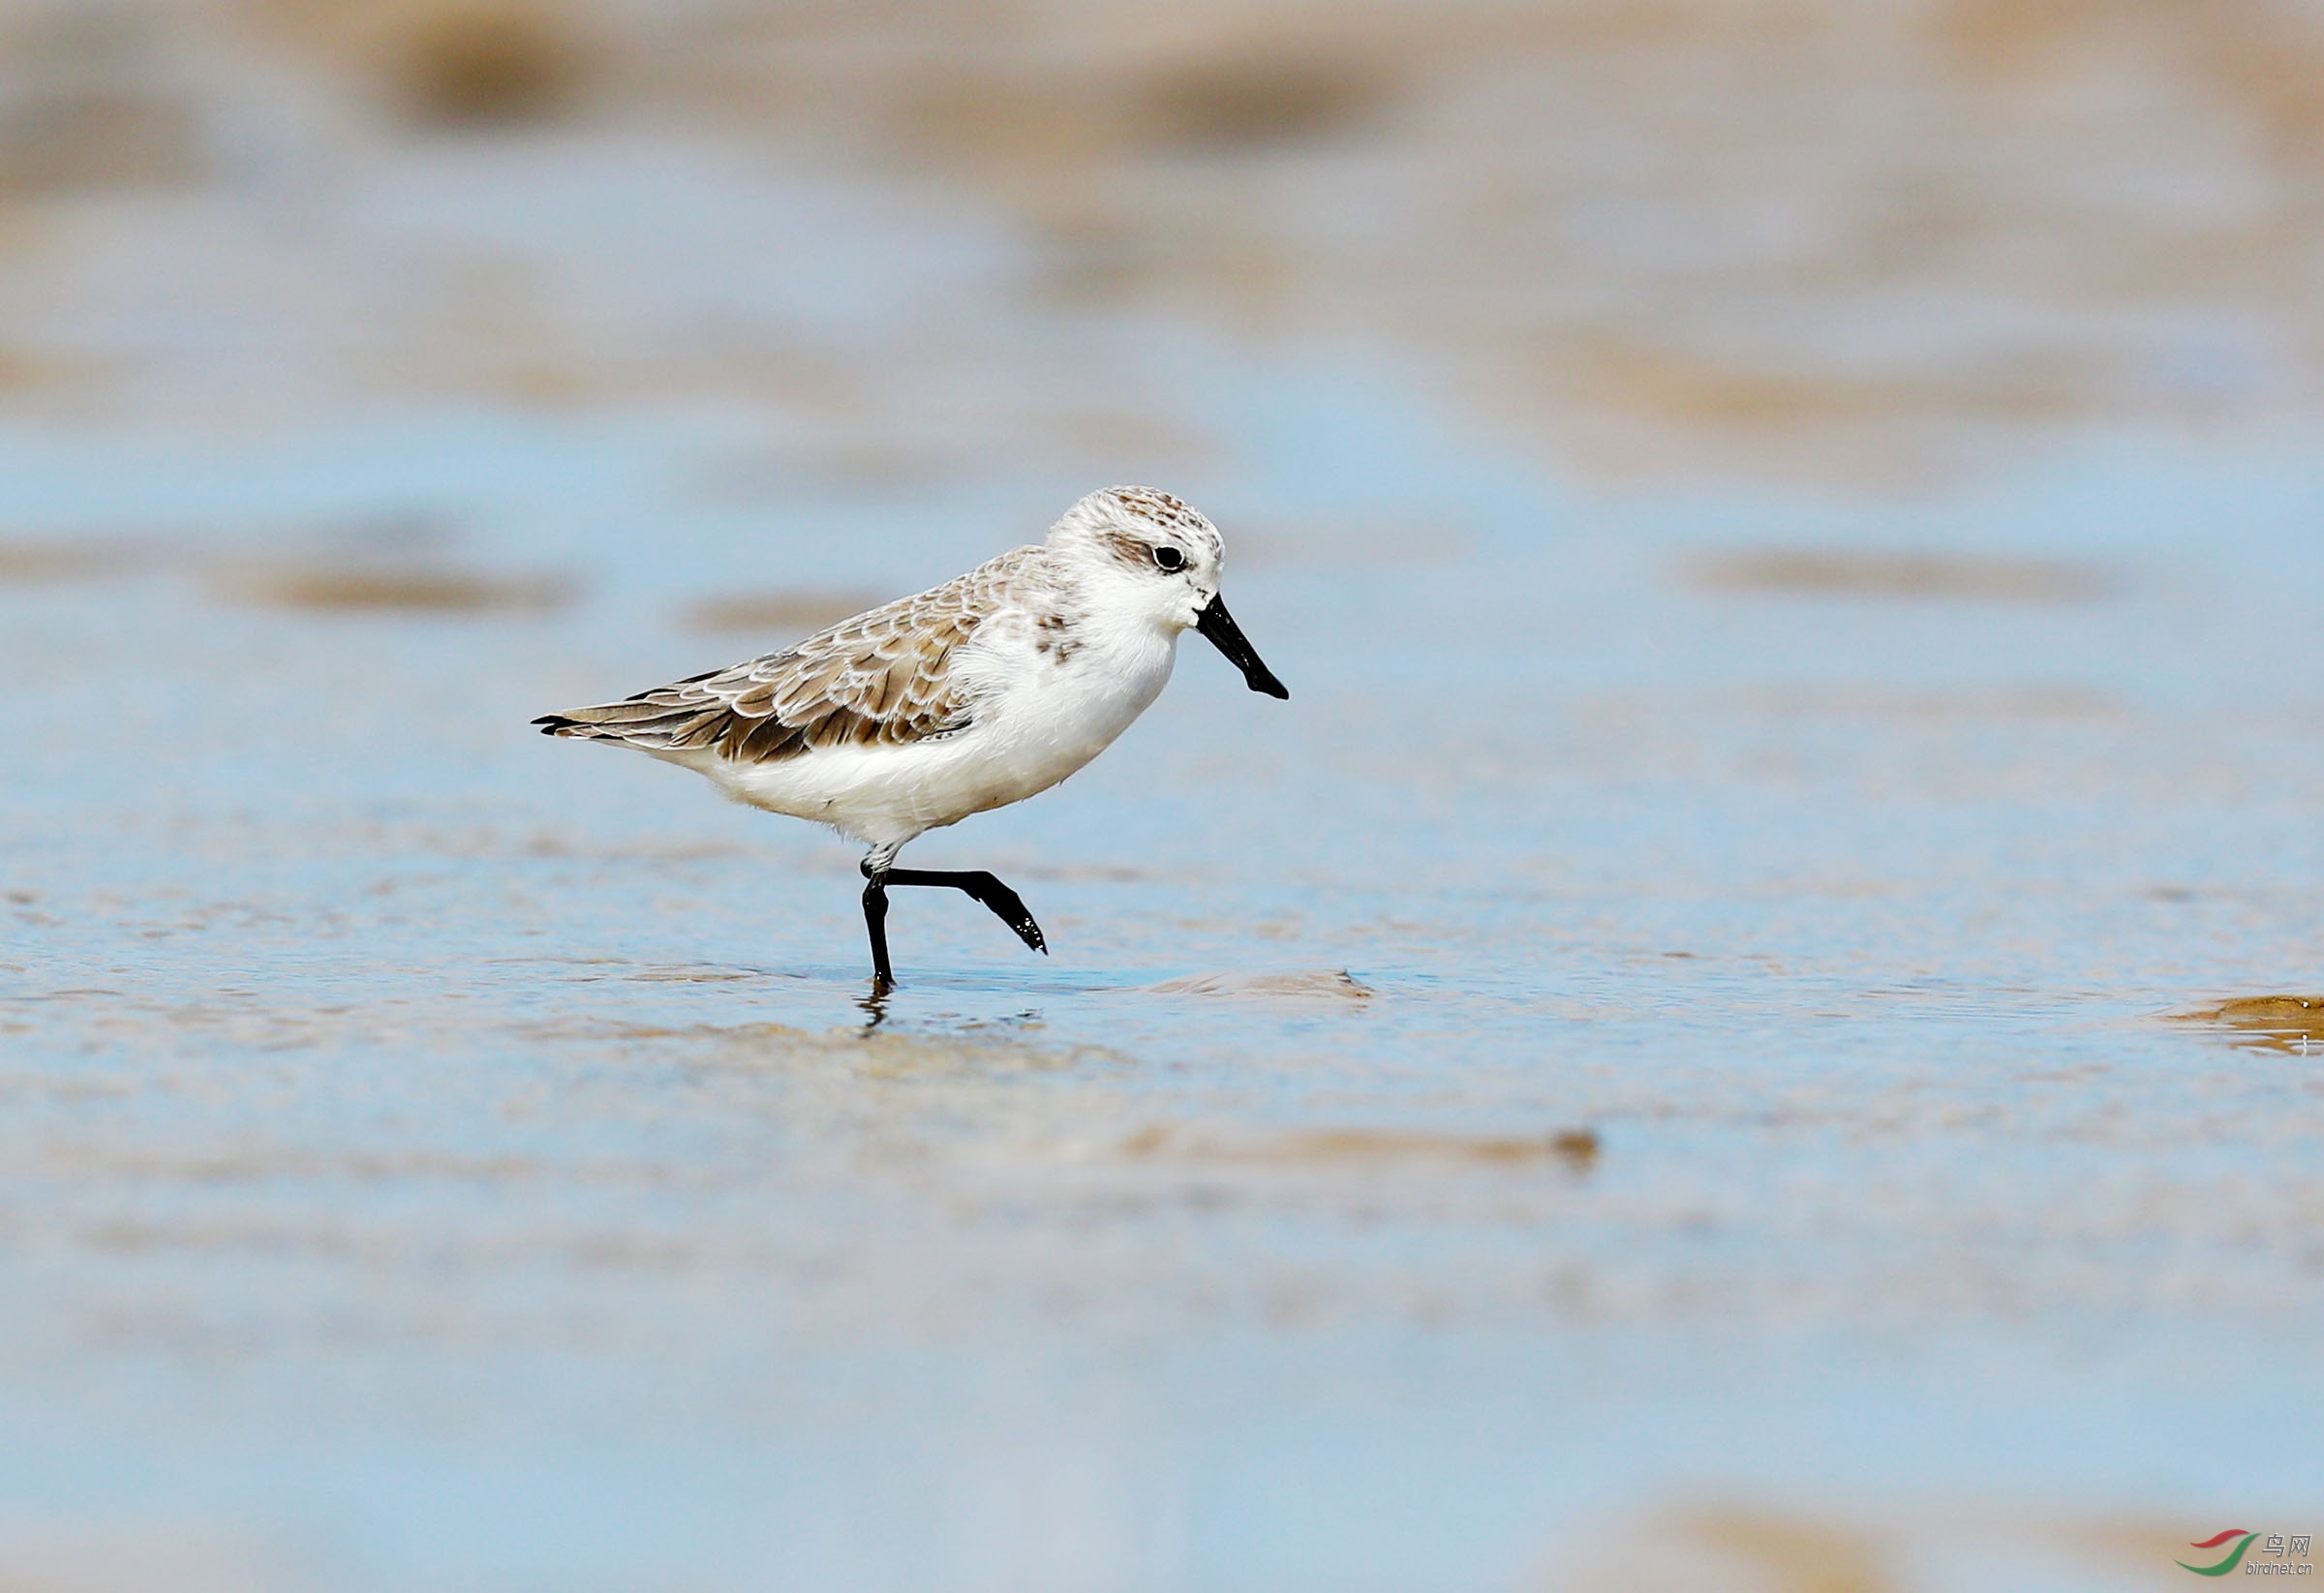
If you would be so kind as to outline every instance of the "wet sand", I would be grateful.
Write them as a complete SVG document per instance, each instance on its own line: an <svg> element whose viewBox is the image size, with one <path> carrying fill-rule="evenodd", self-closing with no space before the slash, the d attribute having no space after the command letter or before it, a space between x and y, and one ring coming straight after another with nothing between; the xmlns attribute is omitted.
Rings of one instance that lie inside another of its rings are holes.
<svg viewBox="0 0 2324 1593"><path fill-rule="evenodd" d="M0 650L24 707L7 845L5 1212L7 1490L74 1563L116 1543L224 1544L218 1586L652 1582L674 1564L704 1584L911 1585L933 1565L999 1584L1264 1586L1283 1565L1354 1585L1620 1585L1655 1559L1591 1557L1605 1519L1687 1563L1802 1555L1711 1519L1829 1520L1902 1554L2004 1504L2052 1567L2101 1521L2297 1507L2306 1440L2266 1414L2313 1392L2324 1184L2303 989L2313 989L2315 561L2297 540L2156 526L2103 597L1702 587L1695 515L1540 494L1471 508L1476 553L1411 569L1295 544L1233 581L1237 610L1295 689L1280 710L1196 651L1147 723L1056 794L921 843L929 864L992 866L1026 894L1056 953L1036 961L962 904L910 901L892 926L908 986L869 1028L850 852L808 830L720 804L676 770L527 735L534 711L714 662L684 597L781 564L724 544L656 556L668 599L639 602L620 546L568 554L591 595L561 609L247 606L182 573L10 586ZM1951 510L1965 527L2112 525L2109 473L2061 471ZM883 509L933 573L1024 533L984 509L925 531ZM2219 464L2186 455L2156 496L2199 500ZM1216 511L1263 523L1271 483L1257 475ZM567 447L549 422L508 439L521 457ZM1971 1585L1891 1568L1866 1586ZM1619 513L1618 542L1568 529Z"/></svg>
<svg viewBox="0 0 2324 1593"><path fill-rule="evenodd" d="M2305 126L2259 40L2148 8L2126 24L2108 100L2070 69L2096 20L1938 9L1941 50L1884 8L1803 37L1571 8L1524 48L1499 22L1414 35L1373 22L1259 74L1232 18L993 54L995 80L835 19L757 54L714 17L627 51L616 25L381 12L371 31L289 6L251 25L243 133L172 154L220 80L178 46L58 42L98 87L159 107L123 143L13 164L0 232L0 670L14 705L0 849L0 1580L31 1588L1965 1588L2178 1586L2173 1554L2228 1521L2309 1532L2324 1282L2317 879L2324 871L2324 451L2309 413L2298 143L2204 138L2240 106ZM1024 893L1055 954L1033 959L969 903L910 899L890 923L906 988L872 1022L850 849L643 759L539 739L527 720L771 647L847 597L908 592L1033 536L1078 491L1150 476L1226 527L1233 607L1294 697L1260 700L1197 643L1147 720L1062 790L919 843L921 865L990 867ZM1773 270L1751 227L1701 232L1757 83L1843 83L1733 158L1819 225L1918 147L1935 167L1911 239L1819 278ZM2116 138L2165 78L2189 186L2120 187ZM2045 136L2089 204L2029 218L1979 188ZM2125 236L2117 299L2088 314L2044 264ZM1473 173L1462 249L1420 250L1448 168ZM2139 209L2207 191L2250 207L2173 231ZM379 92L304 108L287 87L328 70ZM2186 308L2206 240L2250 267ZM1605 192L1548 184L1557 163L1633 174ZM1946 303L1975 336L1897 347ZM1739 50L1698 119L1677 90Z"/></svg>

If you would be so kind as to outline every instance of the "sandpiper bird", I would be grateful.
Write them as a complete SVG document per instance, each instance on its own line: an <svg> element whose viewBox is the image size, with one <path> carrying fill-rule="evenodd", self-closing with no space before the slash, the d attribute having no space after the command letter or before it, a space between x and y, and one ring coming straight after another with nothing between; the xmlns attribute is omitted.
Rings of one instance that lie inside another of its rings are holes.
<svg viewBox="0 0 2324 1593"><path fill-rule="evenodd" d="M859 615L779 652L609 703L535 720L547 735L612 741L703 773L736 801L826 824L871 847L861 866L875 996L895 985L885 933L888 886L957 887L999 916L1031 949L1047 953L1042 933L1017 894L990 873L896 869L897 852L920 834L1031 796L1067 779L1112 743L1156 697L1172 673L1179 633L1195 628L1238 667L1252 689L1284 699L1289 694L1240 631L1218 595L1224 544L1211 521L1177 499L1147 487L1111 487L1082 498L1052 527L1044 545L1017 548L943 585Z"/></svg>

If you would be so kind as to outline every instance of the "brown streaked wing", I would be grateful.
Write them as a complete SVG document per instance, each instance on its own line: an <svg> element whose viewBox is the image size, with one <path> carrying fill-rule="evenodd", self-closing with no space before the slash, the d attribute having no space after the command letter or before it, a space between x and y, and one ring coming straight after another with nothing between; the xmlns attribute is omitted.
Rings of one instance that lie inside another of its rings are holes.
<svg viewBox="0 0 2324 1593"><path fill-rule="evenodd" d="M969 723L971 706L949 668L957 650L995 607L1006 587L1041 550L1023 547L941 586L845 621L782 651L609 704L575 710L543 721L549 734L615 741L649 751L709 749L736 761L773 762L825 747L908 743L958 731Z"/></svg>

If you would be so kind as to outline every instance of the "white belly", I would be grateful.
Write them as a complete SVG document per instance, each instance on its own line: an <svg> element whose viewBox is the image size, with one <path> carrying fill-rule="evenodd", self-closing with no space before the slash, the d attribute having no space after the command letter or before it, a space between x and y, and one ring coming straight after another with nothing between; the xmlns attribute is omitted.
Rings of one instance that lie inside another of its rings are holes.
<svg viewBox="0 0 2324 1593"><path fill-rule="evenodd" d="M765 810L824 823L869 844L901 843L924 832L1034 795L1077 772L1113 742L1159 695L1175 662L1176 635L1140 627L1140 632L1086 641L1060 662L1012 627L995 626L971 643L959 666L974 692L971 724L951 736L914 743L819 749L777 763L740 763L696 752L665 754L706 775L736 799Z"/></svg>

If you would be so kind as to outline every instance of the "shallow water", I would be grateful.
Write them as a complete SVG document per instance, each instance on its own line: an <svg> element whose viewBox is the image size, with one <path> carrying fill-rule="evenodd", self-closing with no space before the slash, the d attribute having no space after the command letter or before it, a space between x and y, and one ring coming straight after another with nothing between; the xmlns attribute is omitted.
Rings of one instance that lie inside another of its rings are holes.
<svg viewBox="0 0 2324 1593"><path fill-rule="evenodd" d="M659 498L686 430L491 421L520 528L582 490L548 462L588 457L603 521L669 515L649 566L627 540L472 531L431 561L573 579L570 607L422 611L252 606L209 576L199 537L145 570L0 587L16 715L7 853L4 1459L22 1564L199 1563L219 1586L1135 1586L1597 1585L1702 1536L1696 1501L1871 1533L1881 1562L2001 1510L2103 1586L2149 1575L2071 1547L2109 1520L2293 1510L2317 1494L2306 1422L2324 1289L2322 1078L2308 1047L2164 1015L2315 987L2321 553L2302 532L2324 476L2252 457L2114 442L1947 506L1665 504L1576 496L1384 422L1358 383L1298 414L1324 438L1391 439L1379 469L1474 482L1456 548L1415 564L1286 533L1229 582L1238 616L1295 693L1276 705L1198 648L1147 720L1059 792L919 843L923 863L992 866L1028 897L1055 952L1035 960L967 903L907 894L892 925L907 988L869 1026L850 851L800 826L722 805L677 770L529 734L530 714L722 660L686 623L688 596L784 574L932 579L1024 531L993 506L852 510L860 535L818 548L830 507L782 511L747 546ZM2104 587L2050 597L1702 583L1704 557L1819 543L2019 549L2105 570ZM138 453L16 441L11 466L61 503L165 476ZM1288 450L1204 494L1228 529L1338 508ZM315 458L435 460L427 432L320 436L218 467L252 483L321 479Z"/></svg>
<svg viewBox="0 0 2324 1593"><path fill-rule="evenodd" d="M59 199L0 252L0 330L113 373L23 381L0 412L0 678L11 684L0 878L0 1582L46 1588L2063 1588L2176 1585L2172 1557L2226 1521L2311 1532L2324 1271L2317 884L2324 870L2324 455L2311 423L2255 404L2199 429L2073 410L2036 433L1980 407L1933 452L1977 462L1936 487L1847 425L1829 485L1581 475L1514 443L1480 376L1364 296L1446 282L1316 246L1298 336L1264 316L1273 276L1212 238L1161 240L1222 168L1124 158L1151 212L1084 236L1071 213L1117 191L806 173L792 158L613 128L308 148L256 124L214 190ZM645 759L533 735L532 716L696 672L1024 540L1103 476L1157 479L1226 528L1233 609L1294 695L1261 699L1197 640L1147 720L1060 791L916 843L918 865L990 867L1024 893L1055 952L1035 959L969 902L904 892L890 923L905 989L869 1012L852 850ZM1682 299L1756 347L1798 325L1752 297L1754 233L1683 250L1600 218L1506 255L1438 250L1460 306L1586 257L1570 333ZM1288 236L1394 225L1432 166L1361 151L1254 157L1254 208ZM1729 384L1599 345L1557 413L1622 458L1656 457L1615 399L1732 420ZM1058 253L1252 300L1260 331L1229 337L1200 294L1062 293ZM1862 398L1853 378L1748 417L1796 457L1833 440L1795 412ZM2004 350L2025 307L1969 268L1959 320ZM1786 297L1789 316L1928 327L1824 285ZM1461 358L1522 367L1530 345L1480 311ZM1639 192L1724 185L1664 151ZM1850 143L1800 185L1843 211ZM1173 123L1266 120L1177 93ZM1542 97L1516 74L1477 136ZM2064 95L2092 150L2115 112Z"/></svg>

